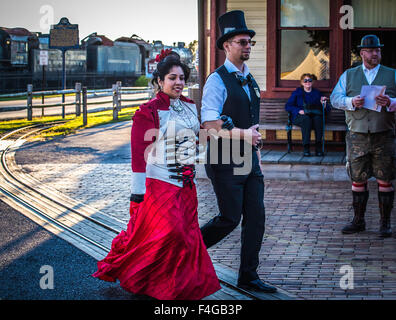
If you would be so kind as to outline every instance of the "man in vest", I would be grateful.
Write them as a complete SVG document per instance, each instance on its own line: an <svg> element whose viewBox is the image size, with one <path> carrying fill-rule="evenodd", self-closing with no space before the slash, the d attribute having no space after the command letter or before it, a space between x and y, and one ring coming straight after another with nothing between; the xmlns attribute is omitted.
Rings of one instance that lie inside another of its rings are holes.
<svg viewBox="0 0 396 320"><path fill-rule="evenodd" d="M376 35L367 35L362 38L359 48L361 57L363 62L361 66L349 69L342 74L331 96L332 105L337 108L345 110L346 120L349 130L346 137L347 153L347 169L352 182L354 216L353 220L342 229L342 233L350 234L366 230L364 216L369 195L367 180L373 176L377 179L378 186L378 194L380 217L380 237L390 237L392 233L391 229L390 218L394 200L394 189L391 182L395 177L395 149L394 144L395 134L396 86L396 70L380 65L381 57L381 50L383 46ZM365 108L365 99L359 95L363 85L369 85L386 86L386 91L375 98L378 112Z"/></svg>
<svg viewBox="0 0 396 320"><path fill-rule="evenodd" d="M238 279L238 286L248 289L271 293L278 290L274 287L266 284L260 280L256 270L259 264L259 253L263 238L265 222L264 193L264 183L260 165L260 154L256 147L260 142L261 136L258 131L260 98L260 89L251 74L245 62L249 59L251 47L256 43L250 39L256 34L253 30L249 30L246 26L243 11L236 10L228 12L218 18L218 22L222 35L217 41L216 45L220 50L225 50L226 58L225 63L209 76L204 87L202 100L201 119L204 128L215 135L216 139L211 139L208 145L206 172L212 183L216 195L220 214L214 218L201 228L203 239L208 249L222 239L238 226L243 214L241 241L241 258Z"/></svg>

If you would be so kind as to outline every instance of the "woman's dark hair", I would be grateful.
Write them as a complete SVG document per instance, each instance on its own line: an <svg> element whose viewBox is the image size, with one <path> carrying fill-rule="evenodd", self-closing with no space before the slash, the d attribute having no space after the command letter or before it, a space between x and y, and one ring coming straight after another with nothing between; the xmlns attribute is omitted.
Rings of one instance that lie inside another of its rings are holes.
<svg viewBox="0 0 396 320"><path fill-rule="evenodd" d="M170 71L174 66L178 66L182 68L184 75L186 83L188 79L190 74L190 70L188 66L180 61L180 57L177 53L172 51L170 54L158 63L156 69L153 73L153 78L151 81L152 84L158 87L159 87L158 81L158 77L163 81L165 77Z"/></svg>

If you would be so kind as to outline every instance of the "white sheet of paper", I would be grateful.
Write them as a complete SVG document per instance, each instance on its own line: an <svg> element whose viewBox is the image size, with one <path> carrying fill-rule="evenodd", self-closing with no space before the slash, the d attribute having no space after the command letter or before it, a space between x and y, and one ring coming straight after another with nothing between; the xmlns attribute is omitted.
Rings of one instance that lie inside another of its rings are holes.
<svg viewBox="0 0 396 320"><path fill-rule="evenodd" d="M378 95L383 94L384 94L386 87L386 86L367 85L363 85L361 91L360 96L365 98L364 106L363 107L367 109L379 112L381 112L382 107L381 106L377 106L375 99Z"/></svg>

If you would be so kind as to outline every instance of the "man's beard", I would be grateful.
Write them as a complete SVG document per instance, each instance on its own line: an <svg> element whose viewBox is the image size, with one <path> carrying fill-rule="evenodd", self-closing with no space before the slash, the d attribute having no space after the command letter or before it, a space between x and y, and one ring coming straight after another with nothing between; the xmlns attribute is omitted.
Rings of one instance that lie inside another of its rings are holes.
<svg viewBox="0 0 396 320"><path fill-rule="evenodd" d="M366 61L368 65L369 63L369 65L374 67L378 65L379 63L380 65L381 60L382 59L378 57L377 59L367 59Z"/></svg>
<svg viewBox="0 0 396 320"><path fill-rule="evenodd" d="M240 58L242 61L245 61L249 60L250 54L242 54Z"/></svg>

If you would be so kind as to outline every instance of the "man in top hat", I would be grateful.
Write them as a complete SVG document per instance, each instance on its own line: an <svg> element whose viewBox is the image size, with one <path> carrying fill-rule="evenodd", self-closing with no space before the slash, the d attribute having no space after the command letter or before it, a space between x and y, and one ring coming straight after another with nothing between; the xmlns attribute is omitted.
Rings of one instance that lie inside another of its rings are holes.
<svg viewBox="0 0 396 320"><path fill-rule="evenodd" d="M349 69L342 74L331 96L332 105L337 108L345 110L346 120L349 130L346 137L347 153L347 170L352 182L354 216L353 220L342 229L342 233L349 234L365 231L365 221L364 217L369 194L367 180L373 176L377 179L378 187L378 196L380 216L380 237L390 237L392 233L391 228L390 218L394 200L394 188L391 181L395 178L395 149L394 145L395 133L395 123L394 112L396 108L396 70L380 65L381 57L381 50L383 46L376 35L367 35L362 38L361 43L358 47L363 62L361 66ZM369 85L386 86L385 92L381 92L375 99L377 106L377 111L365 108L365 98L360 96L362 85Z"/></svg>
<svg viewBox="0 0 396 320"><path fill-rule="evenodd" d="M260 99L260 90L245 62L249 59L251 47L256 43L250 39L256 34L253 30L249 30L246 25L243 12L238 10L228 12L218 18L218 24L222 34L216 43L218 48L225 51L226 57L225 63L209 76L204 87L202 100L201 119L204 128L214 133L219 139L211 139L208 145L206 172L212 183L216 195L220 214L214 218L201 228L203 239L208 248L220 241L239 225L242 215L241 253L238 285L246 289L259 290L265 292L276 292L276 288L261 281L256 271L259 264L259 253L263 237L265 224L264 193L264 186L263 177L260 166L260 154L256 147L260 143L261 136L258 131Z"/></svg>

